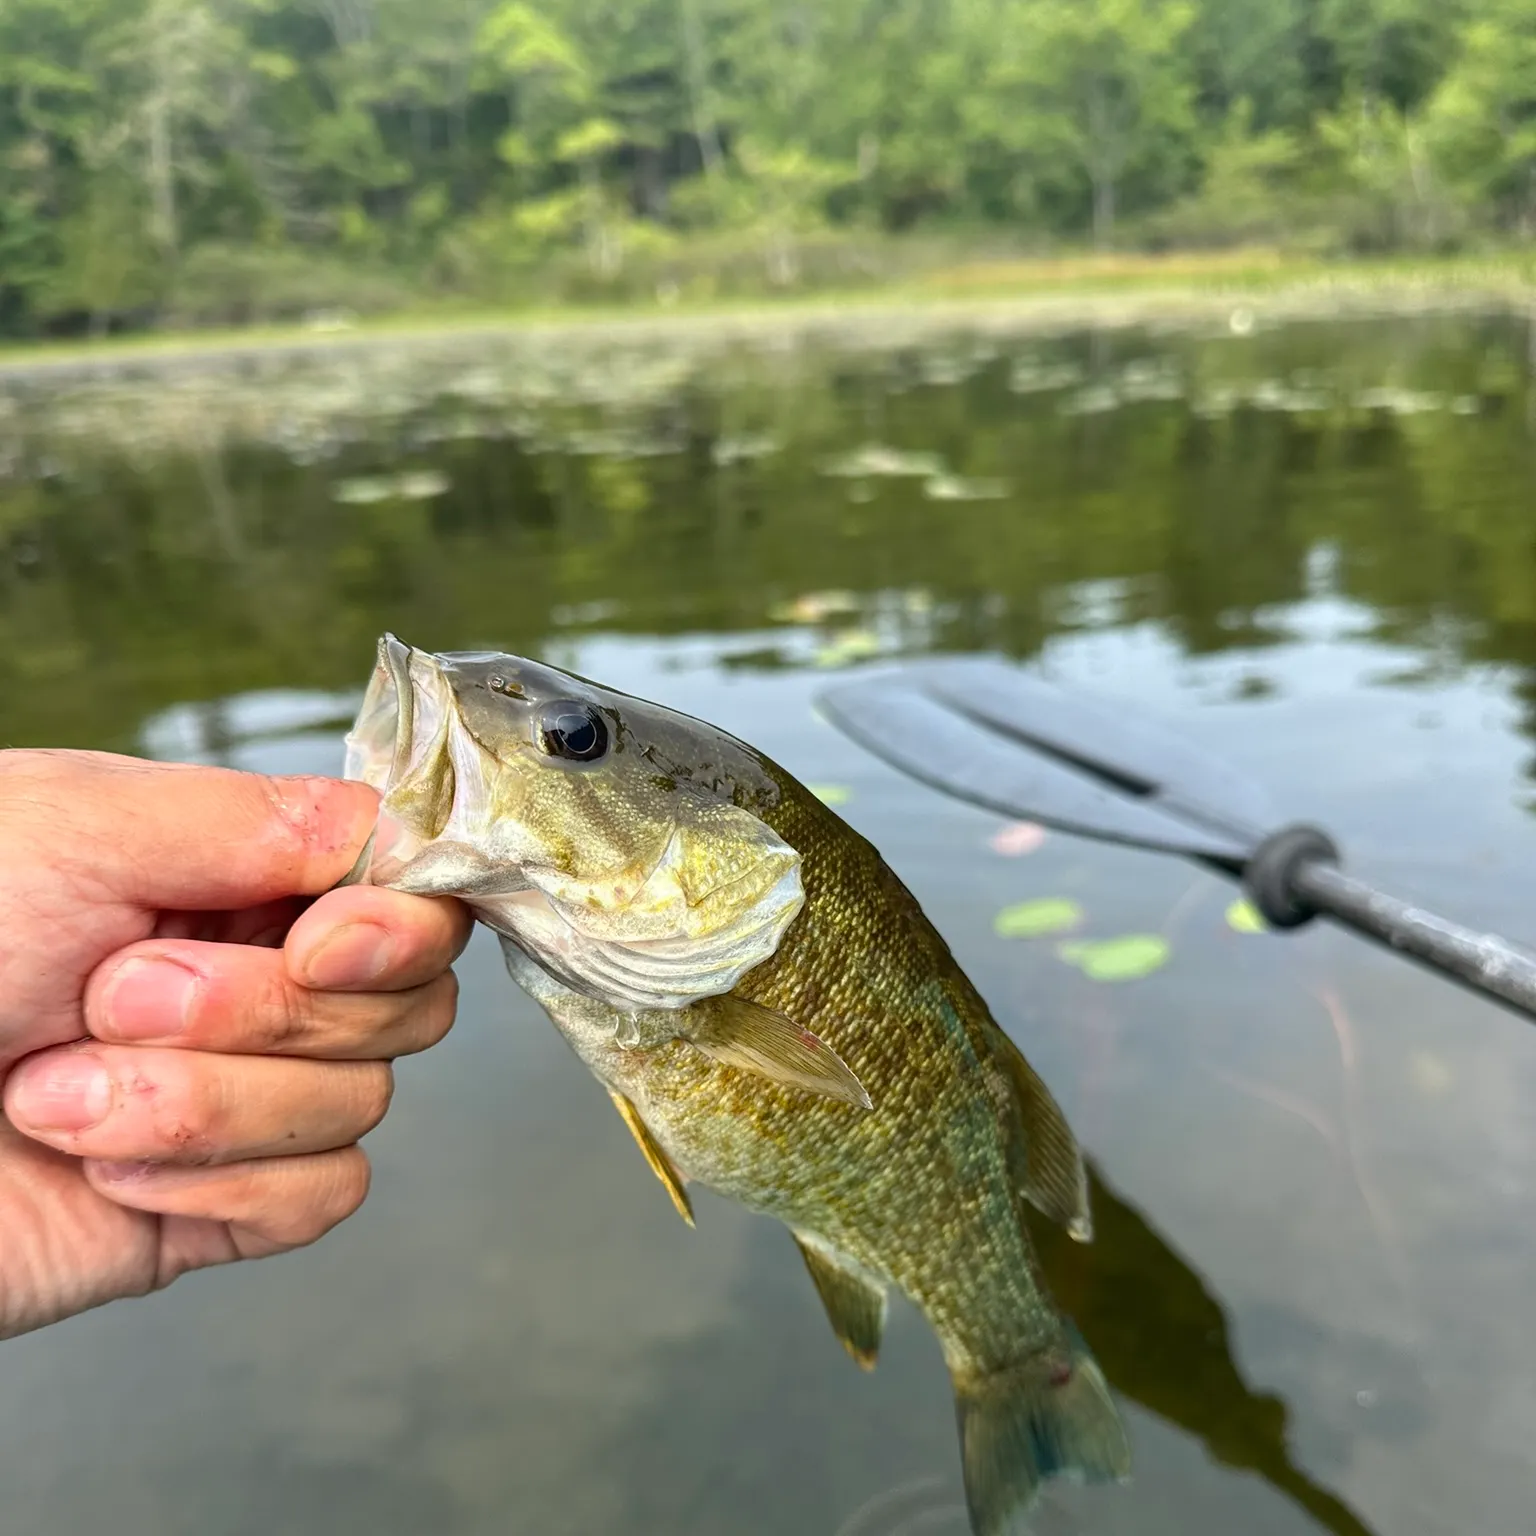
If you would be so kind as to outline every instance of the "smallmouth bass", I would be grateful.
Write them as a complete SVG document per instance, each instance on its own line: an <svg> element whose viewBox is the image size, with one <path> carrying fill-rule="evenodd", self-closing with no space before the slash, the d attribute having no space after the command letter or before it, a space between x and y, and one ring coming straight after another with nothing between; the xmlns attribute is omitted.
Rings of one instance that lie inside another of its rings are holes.
<svg viewBox="0 0 1536 1536"><path fill-rule="evenodd" d="M683 1219L693 1225L688 1183L700 1182L789 1227L839 1340L866 1369L877 1360L890 1285L912 1298L935 1330L954 1383L968 1509L975 1536L1017 1536L1043 1479L1122 1480L1129 1476L1129 1443L1107 1384L1090 1351L1049 1298L1022 1217L1027 1200L1083 1241L1092 1236L1086 1173L1074 1138L1050 1092L1001 1029L911 895L868 842L779 766L716 727L532 661L495 653L426 654L387 635L348 745L346 773L381 791L381 817L352 877L418 894L458 896L499 936L510 974L535 998L606 1090Z"/></svg>

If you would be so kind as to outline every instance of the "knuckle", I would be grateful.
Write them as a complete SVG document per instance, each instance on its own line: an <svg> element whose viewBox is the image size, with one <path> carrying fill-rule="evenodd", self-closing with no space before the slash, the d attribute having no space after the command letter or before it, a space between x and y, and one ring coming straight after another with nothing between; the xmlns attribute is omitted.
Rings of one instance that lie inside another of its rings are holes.
<svg viewBox="0 0 1536 1536"><path fill-rule="evenodd" d="M333 1158L329 1204L335 1221L346 1219L364 1204L371 1186L371 1166L367 1155L359 1148L353 1147L340 1152Z"/></svg>
<svg viewBox="0 0 1536 1536"><path fill-rule="evenodd" d="M194 1164L215 1162L221 1143L221 1133L229 1118L226 1096L216 1079L198 1071L198 1062L168 1054L159 1061L153 1075L130 1063L118 1074L119 1089L130 1103L136 1097L146 1105L158 1148L181 1162Z"/></svg>
<svg viewBox="0 0 1536 1536"><path fill-rule="evenodd" d="M285 1246L300 1247L312 1244L358 1210L366 1197L370 1182L370 1171L367 1157L355 1146L318 1158L305 1172L296 1195L283 1202L284 1208L271 1214L265 1224L271 1236Z"/></svg>
<svg viewBox="0 0 1536 1536"><path fill-rule="evenodd" d="M279 1055L312 1033L317 1022L314 998L304 989L293 986L280 965L263 965L259 979L243 1006L252 1047Z"/></svg>
<svg viewBox="0 0 1536 1536"><path fill-rule="evenodd" d="M436 1045L448 1034L456 1018L459 984L456 976L450 970L423 987L411 1003L403 1033L405 1041L400 1054L424 1050Z"/></svg>
<svg viewBox="0 0 1536 1536"><path fill-rule="evenodd" d="M387 1062L360 1064L362 1070L358 1073L357 1100L357 1116L364 1126L363 1135L374 1128L384 1119L392 1100L394 1085L394 1074Z"/></svg>

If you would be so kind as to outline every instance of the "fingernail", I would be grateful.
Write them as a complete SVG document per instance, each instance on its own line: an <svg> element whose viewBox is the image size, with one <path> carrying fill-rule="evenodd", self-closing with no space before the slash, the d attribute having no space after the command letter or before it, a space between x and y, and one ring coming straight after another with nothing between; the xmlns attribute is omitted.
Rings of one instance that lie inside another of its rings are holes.
<svg viewBox="0 0 1536 1536"><path fill-rule="evenodd" d="M135 958L124 961L108 982L102 1005L114 1039L141 1040L175 1035L185 1028L203 980L197 973L169 958Z"/></svg>
<svg viewBox="0 0 1536 1536"><path fill-rule="evenodd" d="M394 938L387 930L370 921L342 925L312 950L302 966L303 980L314 988L344 990L377 980L387 969L395 947Z"/></svg>
<svg viewBox="0 0 1536 1536"><path fill-rule="evenodd" d="M112 1081L101 1059L87 1052L55 1056L38 1065L18 1068L19 1083L13 1088L12 1112L25 1128L42 1131L78 1132L95 1125L112 1109Z"/></svg>

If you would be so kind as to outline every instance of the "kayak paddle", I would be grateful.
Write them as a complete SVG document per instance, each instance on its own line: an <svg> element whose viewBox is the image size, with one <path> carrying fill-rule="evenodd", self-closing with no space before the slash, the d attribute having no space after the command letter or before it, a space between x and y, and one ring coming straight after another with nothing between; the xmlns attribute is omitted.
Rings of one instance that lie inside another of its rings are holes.
<svg viewBox="0 0 1536 1536"><path fill-rule="evenodd" d="M1321 914L1529 1017L1536 1018L1536 958L1497 936L1460 926L1343 872L1338 846L1324 830L1307 824L1280 825L1263 789L1166 730L1113 705L1063 691L1013 666L990 660L955 660L919 664L842 683L821 693L817 704L835 725L876 755L931 787L987 809L1090 838L1187 857L1240 881L1258 912L1275 929L1296 928Z"/></svg>

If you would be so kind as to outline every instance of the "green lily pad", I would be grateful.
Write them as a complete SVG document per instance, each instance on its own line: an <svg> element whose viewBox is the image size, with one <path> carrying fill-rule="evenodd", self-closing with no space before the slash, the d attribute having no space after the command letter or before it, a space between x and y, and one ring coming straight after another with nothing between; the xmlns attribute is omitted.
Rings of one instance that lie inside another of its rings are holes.
<svg viewBox="0 0 1536 1536"><path fill-rule="evenodd" d="M1154 972L1166 964L1171 952L1167 941L1156 935L1126 935L1114 939L1065 943L1056 947L1059 957L1082 970L1090 979L1103 982L1119 982L1133 980Z"/></svg>
<svg viewBox="0 0 1536 1536"><path fill-rule="evenodd" d="M818 649L813 658L816 666L822 668L833 668L876 657L881 653L881 643L877 636L867 630L854 629L840 632L827 644Z"/></svg>
<svg viewBox="0 0 1536 1536"><path fill-rule="evenodd" d="M1268 927L1259 911L1245 898L1238 898L1231 903L1226 910L1225 916L1228 926L1238 933L1249 934L1260 934L1268 931Z"/></svg>
<svg viewBox="0 0 1536 1536"><path fill-rule="evenodd" d="M844 786L832 784L819 784L807 786L813 794L825 804L833 807L848 803L852 796L851 790Z"/></svg>
<svg viewBox="0 0 1536 1536"><path fill-rule="evenodd" d="M1071 930L1082 920L1083 911L1077 902L1065 898L1042 898L1013 905L1002 909L994 918L994 931L1000 936L1012 938L1037 937Z"/></svg>

